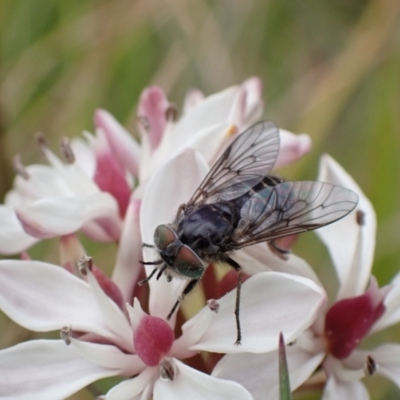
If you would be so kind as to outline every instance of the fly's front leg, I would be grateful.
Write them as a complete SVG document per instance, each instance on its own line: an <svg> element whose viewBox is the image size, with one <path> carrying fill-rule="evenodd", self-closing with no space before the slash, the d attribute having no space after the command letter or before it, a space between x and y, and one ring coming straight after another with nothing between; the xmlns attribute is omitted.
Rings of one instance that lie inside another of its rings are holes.
<svg viewBox="0 0 400 400"><path fill-rule="evenodd" d="M242 280L242 267L235 261L229 257L226 257L223 261L230 266L235 269L238 273L238 277L237 284L236 293L235 312L234 310L235 315L237 331L237 336L236 340L235 345L240 345L242 336L241 336L240 313L240 300Z"/></svg>
<svg viewBox="0 0 400 400"><path fill-rule="evenodd" d="M175 304L170 312L167 317L167 320L169 320L177 308L180 303L184 298L187 294L189 294L194 288L199 280L200 279L191 279L185 288L182 293L178 298Z"/></svg>

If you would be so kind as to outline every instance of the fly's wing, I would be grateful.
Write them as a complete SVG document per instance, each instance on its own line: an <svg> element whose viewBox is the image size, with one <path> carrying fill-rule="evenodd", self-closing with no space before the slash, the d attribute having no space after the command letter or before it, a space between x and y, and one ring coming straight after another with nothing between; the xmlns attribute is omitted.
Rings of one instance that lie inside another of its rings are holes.
<svg viewBox="0 0 400 400"><path fill-rule="evenodd" d="M271 121L262 121L254 125L238 136L235 140L225 151L217 162L216 162L190 200L186 205L192 205L196 203L214 203L223 200L232 200L244 194L252 187L263 179L263 177L269 173L275 163L279 150L280 139L279 134L279 128Z"/></svg>
<svg viewBox="0 0 400 400"><path fill-rule="evenodd" d="M296 182L285 182L262 189L251 197L243 206L240 213L241 218L233 236L232 249L236 249L249 245L311 230L327 225L340 219L352 211L358 203L358 195L347 189L327 183L308 181L300 181Z"/></svg>

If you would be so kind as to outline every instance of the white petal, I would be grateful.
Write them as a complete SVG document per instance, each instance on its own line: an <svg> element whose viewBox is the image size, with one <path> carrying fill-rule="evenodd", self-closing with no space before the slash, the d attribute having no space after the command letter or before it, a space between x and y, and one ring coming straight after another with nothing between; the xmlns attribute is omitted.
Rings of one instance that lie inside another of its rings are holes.
<svg viewBox="0 0 400 400"><path fill-rule="evenodd" d="M279 365L278 352L274 351L269 353L259 354L255 354L249 353L225 355L216 366L213 371L212 375L220 378L232 380L240 384L248 390L255 400L275 400L279 398ZM286 354L288 363L291 391L295 390L311 376L322 361L325 355L323 352L314 354L307 351L296 345L286 347Z"/></svg>
<svg viewBox="0 0 400 400"><path fill-rule="evenodd" d="M143 392L148 384L153 380L155 376L158 372L157 366L152 368L148 367L136 377L132 379L124 381L114 387L109 391L105 397L105 400L135 400L140 398L138 395Z"/></svg>
<svg viewBox="0 0 400 400"><path fill-rule="evenodd" d="M242 331L242 341L240 346L234 345L236 338L236 327L234 314L236 290L232 291L219 300L220 307L218 313L213 313L213 318L206 332L197 343L189 348L193 349L226 353L254 352L258 353L277 350L279 333L282 332L287 342L293 341L307 328L312 324L325 303L326 297L322 288L309 279L287 274L274 272L264 272L252 277L245 282L242 287L240 309L240 319ZM193 318L201 322L201 313L212 312L206 307Z"/></svg>
<svg viewBox="0 0 400 400"><path fill-rule="evenodd" d="M140 229L139 213L140 209L141 201L137 199L132 199L129 204L125 218L122 232L120 240L116 263L112 277L113 281L118 285L124 297L125 301L131 302L134 288L134 285L137 284L138 277L143 267L139 262L139 261L143 259L142 250L142 243Z"/></svg>
<svg viewBox="0 0 400 400"><path fill-rule="evenodd" d="M281 139L279 154L274 168L278 168L297 161L307 154L311 149L311 141L310 137L306 134L302 134L296 135L288 131L279 128L280 132L280 141Z"/></svg>
<svg viewBox="0 0 400 400"><path fill-rule="evenodd" d="M250 125L256 122L261 117L263 109L264 103L262 99L262 82L260 78L256 77L251 77L243 82L242 87L245 89L246 93L245 111L246 125Z"/></svg>
<svg viewBox="0 0 400 400"><path fill-rule="evenodd" d="M6 254L6 255L18 253L26 250L39 240L27 234L23 229L21 224L16 215L13 207L0 205L0 219L1 223L0 236L0 254Z"/></svg>
<svg viewBox="0 0 400 400"><path fill-rule="evenodd" d="M47 238L64 235L78 231L86 222L97 219L102 221L104 225L108 228L110 236L118 240L120 233L120 222L118 214L118 207L114 198L106 192L99 193L82 198L70 197L41 199L22 207L17 207L16 212L18 217L24 227L25 231L33 236L40 238Z"/></svg>
<svg viewBox="0 0 400 400"><path fill-rule="evenodd" d="M328 380L323 393L322 400L369 400L370 398L368 393L365 387L362 382L357 380L353 381L346 381L346 382L338 380L332 375Z"/></svg>
<svg viewBox="0 0 400 400"><path fill-rule="evenodd" d="M188 201L203 179L208 168L201 156L192 150L188 149L179 155L165 163L152 177L148 183L143 197L140 218L142 237L144 243L152 244L155 229L158 225L172 222L180 205ZM185 281L174 278L169 284L163 275L159 280L154 279L150 280L150 300L149 307L151 315L165 318L168 314L182 291ZM144 261L153 261L160 258L156 251L145 247L143 253ZM152 270L152 266L146 266L148 275Z"/></svg>
<svg viewBox="0 0 400 400"><path fill-rule="evenodd" d="M398 273L393 279L390 285L391 289L384 299L385 311L381 318L374 324L372 332L376 332L398 323L400 320L400 273Z"/></svg>
<svg viewBox="0 0 400 400"><path fill-rule="evenodd" d="M235 382L225 380L212 377L187 366L174 358L178 371L173 381L164 381L160 379L157 380L154 387L154 398L160 400L168 400L172 399L181 400L185 400L189 399L196 400L224 400L228 399L233 400L252 400L251 396L242 386Z"/></svg>
<svg viewBox="0 0 400 400"><path fill-rule="evenodd" d="M75 331L92 332L114 340L119 340L110 331L104 319L104 314L96 302L88 285L84 282L60 267L45 263L35 261L1 260L0 265L0 308L12 319L26 328L35 331L44 331L59 330L64 326L70 326Z"/></svg>
<svg viewBox="0 0 400 400"><path fill-rule="evenodd" d="M139 327L141 319L145 316L147 315L143 310L141 307L139 300L135 298L134 297L133 306L126 304L126 305L130 320L133 331L137 329Z"/></svg>
<svg viewBox="0 0 400 400"><path fill-rule="evenodd" d="M121 164L134 176L138 176L139 170L140 148L138 144L125 128L109 113L107 111L99 109L95 114L95 122L97 127L103 129L107 137L107 139L111 148Z"/></svg>
<svg viewBox="0 0 400 400"><path fill-rule="evenodd" d="M124 342L124 348L133 351L133 343L132 330L130 324L121 310L112 299L107 296L90 270L87 270L87 279L96 302L102 311L109 330L112 332Z"/></svg>
<svg viewBox="0 0 400 400"><path fill-rule="evenodd" d="M375 245L376 225L376 216L373 208L371 204L359 187L354 181L344 170L341 166L328 155L324 155L321 159L320 170L318 180L335 184L354 191L359 195L359 202L355 210L347 216L339 221L317 230L316 232L328 248L339 278L340 283L343 288L341 288L338 298L361 295L365 289L369 279L372 264ZM364 215L365 224L361 228L357 221L356 215L357 211L361 211ZM359 242L359 248L357 253L358 240Z"/></svg>
<svg viewBox="0 0 400 400"><path fill-rule="evenodd" d="M122 375L129 376L136 375L146 367L137 355L123 352L116 346L86 342L71 338L70 337L71 344L80 354L92 362L100 366L110 369L118 369Z"/></svg>
<svg viewBox="0 0 400 400"><path fill-rule="evenodd" d="M51 400L65 398L92 382L102 378L120 374L119 370L101 367L89 361L80 355L73 347L67 347L63 341L38 340L22 343L0 352L0 398L12 400Z"/></svg>
<svg viewBox="0 0 400 400"><path fill-rule="evenodd" d="M292 253L287 254L288 259L284 260L271 252L271 251L266 243L260 243L245 248L233 253L231 257L241 265L246 273L252 275L259 272L270 270L280 272L284 272L305 277L319 283L319 280L313 269L308 265L306 261Z"/></svg>
<svg viewBox="0 0 400 400"><path fill-rule="evenodd" d="M94 151L90 147L86 141L79 137L72 138L72 139L70 144L75 157L75 162L79 167L89 178L93 178L95 173L96 165L96 161Z"/></svg>

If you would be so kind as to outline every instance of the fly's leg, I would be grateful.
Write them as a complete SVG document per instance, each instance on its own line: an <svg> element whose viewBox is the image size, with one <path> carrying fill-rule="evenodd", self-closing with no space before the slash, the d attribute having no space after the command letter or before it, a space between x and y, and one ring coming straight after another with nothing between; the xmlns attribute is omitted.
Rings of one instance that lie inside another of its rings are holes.
<svg viewBox="0 0 400 400"><path fill-rule="evenodd" d="M142 247L153 248L156 246L150 244L144 243L142 243Z"/></svg>
<svg viewBox="0 0 400 400"><path fill-rule="evenodd" d="M287 249L285 249L278 245L275 240L273 240L267 243L271 251L280 258L285 261L288 260L291 251Z"/></svg>
<svg viewBox="0 0 400 400"><path fill-rule="evenodd" d="M170 312L167 317L167 320L169 320L177 308L180 303L184 298L187 294L189 294L194 288L199 280L200 279L191 279L185 288L182 293L178 298L175 304Z"/></svg>
<svg viewBox="0 0 400 400"><path fill-rule="evenodd" d="M235 345L240 345L242 336L241 336L240 313L240 300L242 280L242 267L235 261L229 257L225 257L223 261L230 266L235 269L238 273L238 278L237 283L236 294L235 311L234 311L236 322L237 332L237 336L236 340Z"/></svg>

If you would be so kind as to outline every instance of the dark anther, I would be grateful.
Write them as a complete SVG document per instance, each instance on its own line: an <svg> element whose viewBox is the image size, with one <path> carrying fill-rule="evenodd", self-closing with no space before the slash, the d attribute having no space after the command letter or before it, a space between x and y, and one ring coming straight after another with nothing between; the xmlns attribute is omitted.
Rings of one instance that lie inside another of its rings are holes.
<svg viewBox="0 0 400 400"><path fill-rule="evenodd" d="M63 137L60 142L60 144L61 152L65 161L69 164L73 164L75 161L75 156L71 147L69 138L65 137Z"/></svg>
<svg viewBox="0 0 400 400"><path fill-rule="evenodd" d="M65 326L61 328L60 332L60 336L61 340L63 340L67 346L71 344L72 330L70 326Z"/></svg>
<svg viewBox="0 0 400 400"><path fill-rule="evenodd" d="M178 114L178 110L177 106L173 103L170 103L167 108L165 112L165 114L167 121L176 121L177 119Z"/></svg>
<svg viewBox="0 0 400 400"><path fill-rule="evenodd" d="M165 358L161 360L159 364L159 368L160 378L165 381L173 381L175 378L177 373L177 369L175 364L172 358Z"/></svg>
<svg viewBox="0 0 400 400"><path fill-rule="evenodd" d="M213 299L211 299L207 301L207 305L210 309L212 311L216 313L218 313L220 306L220 305L217 300Z"/></svg>
<svg viewBox="0 0 400 400"><path fill-rule="evenodd" d="M378 366L374 360L370 355L368 355L364 366L364 371L367 376L372 376L377 372Z"/></svg>
<svg viewBox="0 0 400 400"><path fill-rule="evenodd" d="M48 148L47 143L44 134L41 132L37 132L35 135L35 140L38 148L40 152L43 156L46 156L44 149Z"/></svg>
<svg viewBox="0 0 400 400"><path fill-rule="evenodd" d="M356 214L356 218L357 224L361 226L365 225L365 213L363 211L359 210L357 210Z"/></svg>
<svg viewBox="0 0 400 400"><path fill-rule="evenodd" d="M23 164L21 160L21 156L18 154L14 156L12 160L12 164L15 172L23 178L27 180L31 177L30 176L26 168Z"/></svg>
<svg viewBox="0 0 400 400"><path fill-rule="evenodd" d="M84 276L86 276L88 270L92 270L93 261L91 257L84 255L78 261L78 266L80 273Z"/></svg>

